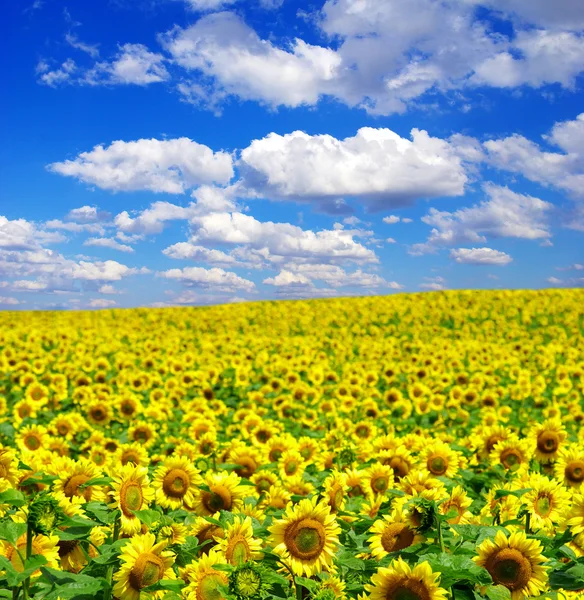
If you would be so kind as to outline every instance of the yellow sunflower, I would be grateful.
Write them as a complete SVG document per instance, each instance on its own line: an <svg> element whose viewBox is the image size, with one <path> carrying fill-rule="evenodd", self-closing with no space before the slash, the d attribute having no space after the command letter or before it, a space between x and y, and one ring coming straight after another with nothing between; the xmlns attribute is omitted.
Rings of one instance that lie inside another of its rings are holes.
<svg viewBox="0 0 584 600"><path fill-rule="evenodd" d="M163 464L157 467L152 483L155 490L156 503L165 508L178 509L184 506L189 507L193 504L200 480L199 472L186 457L172 457L165 460Z"/></svg>
<svg viewBox="0 0 584 600"><path fill-rule="evenodd" d="M383 518L377 520L369 530L373 535L367 540L370 546L371 554L375 559L380 560L392 552L396 552L422 541L423 537L417 534L416 530L407 523L402 511L398 508L388 515L384 515Z"/></svg>
<svg viewBox="0 0 584 600"><path fill-rule="evenodd" d="M202 556L196 561L188 565L181 571L181 575L184 581L189 584L182 590L182 597L186 600L222 600L223 597L218 589L219 586L223 586L228 584L227 574L223 571L216 569L216 565L224 564L223 558L221 554L213 550L207 554Z"/></svg>
<svg viewBox="0 0 584 600"><path fill-rule="evenodd" d="M222 537L215 538L218 544L218 548L223 554L227 563L235 565L252 560L256 560L261 559L262 555L261 549L262 543L261 539L254 538L253 533L252 521L250 517L243 518L236 516L233 522L226 527Z"/></svg>
<svg viewBox="0 0 584 600"><path fill-rule="evenodd" d="M478 565L484 567L490 574L495 585L503 585L510 590L512 600L519 600L525 596L538 596L546 589L547 579L547 574L543 563L547 560L541 553L543 548L540 542L534 539L527 539L525 533L520 531L512 533L508 536L503 531L498 531L494 539L486 539L477 549L479 555L472 558Z"/></svg>
<svg viewBox="0 0 584 600"><path fill-rule="evenodd" d="M234 472L227 473L225 472L208 472L205 476L203 483L210 489L206 490L198 490L196 498L192 500L194 509L200 516L211 516L222 510L234 512L238 510L243 504L243 499L246 495L249 488L245 486L240 485L241 478Z"/></svg>
<svg viewBox="0 0 584 600"><path fill-rule="evenodd" d="M363 479L365 486L364 491L366 495L375 497L379 495L385 496L388 490L393 486L394 478L394 474L392 468L387 465L376 463L365 470Z"/></svg>
<svg viewBox="0 0 584 600"><path fill-rule="evenodd" d="M380 567L371 579L371 584L366 584L365 589L370 595L370 600L445 600L447 591L439 586L439 574L433 572L427 561L419 564L412 568L404 560L399 558L386 567Z"/></svg>
<svg viewBox="0 0 584 600"><path fill-rule="evenodd" d="M549 533L553 533L553 526L562 521L564 515L570 507L570 493L564 488L562 484L554 480L551 480L540 474L535 473L525 480L524 488L531 488L522 498L522 502L526 505L531 517L531 525L534 530L544 529Z"/></svg>
<svg viewBox="0 0 584 600"><path fill-rule="evenodd" d="M532 440L535 456L541 463L548 463L552 462L556 459L558 452L567 436L566 430L563 426L560 418L552 418L544 421L543 423L535 425L530 432L530 439Z"/></svg>
<svg viewBox="0 0 584 600"><path fill-rule="evenodd" d="M47 470L58 477L53 484L53 489L56 494L64 496L71 504L83 504L90 501L102 501L106 499L106 495L101 486L84 486L88 481L103 477L103 471L90 461L83 458L75 461L67 457L56 457Z"/></svg>
<svg viewBox="0 0 584 600"><path fill-rule="evenodd" d="M564 485L574 488L580 488L584 480L584 448L577 444L573 444L565 448L559 450L554 466L554 477L565 484Z"/></svg>
<svg viewBox="0 0 584 600"><path fill-rule="evenodd" d="M343 509L346 501L346 494L349 488L347 484L347 478L346 474L334 470L323 482L324 494L323 494L332 511L336 512Z"/></svg>
<svg viewBox="0 0 584 600"><path fill-rule="evenodd" d="M454 477L458 471L461 463L461 458L459 454L450 448L448 444L439 440L435 440L426 445L419 455L420 467L428 471L429 474L435 477L440 476L450 478Z"/></svg>
<svg viewBox="0 0 584 600"><path fill-rule="evenodd" d="M128 463L117 470L116 474L112 475L112 481L110 494L114 502L109 506L121 510L121 529L123 533L130 535L141 532L141 523L133 511L145 510L154 498L154 491L150 486L147 468Z"/></svg>
<svg viewBox="0 0 584 600"><path fill-rule="evenodd" d="M444 515L448 515L449 513L456 512L456 514L448 518L448 524L469 524L474 514L467 510L472 503L472 499L468 497L466 491L460 486L455 486L451 491L448 499L441 503L439 507L440 512Z"/></svg>
<svg viewBox="0 0 584 600"><path fill-rule="evenodd" d="M32 549L31 556L41 555L45 557L47 562L44 566L57 569L59 565L59 547L58 549L59 538L55 535L46 536L44 535L35 535L32 539ZM17 541L15 546L8 542L0 541L0 555L8 559L16 571L23 572L24 568L23 557L26 557L27 541L27 537L24 533ZM41 574L39 569L32 574L32 577L36 577Z"/></svg>
<svg viewBox="0 0 584 600"><path fill-rule="evenodd" d="M335 519L328 505L324 502L317 504L317 498L301 500L296 506L288 506L282 518L275 521L269 529L274 552L282 557L284 561L296 575L309 577L329 568L339 543L338 536L341 530Z"/></svg>
<svg viewBox="0 0 584 600"><path fill-rule="evenodd" d="M174 561L174 555L168 551L163 551L166 546L165 542L157 544L153 533L146 533L141 535L135 535L123 546L121 556L121 566L114 576L115 583L113 591L115 596L121 600L144 600L152 595L142 592L143 588L153 585L162 579L176 579L172 566Z"/></svg>
<svg viewBox="0 0 584 600"><path fill-rule="evenodd" d="M506 469L512 471L517 471L522 468L527 468L532 452L528 441L524 439L520 439L516 434L511 434L508 438L497 443L494 447L489 456L490 460L492 464L500 464Z"/></svg>

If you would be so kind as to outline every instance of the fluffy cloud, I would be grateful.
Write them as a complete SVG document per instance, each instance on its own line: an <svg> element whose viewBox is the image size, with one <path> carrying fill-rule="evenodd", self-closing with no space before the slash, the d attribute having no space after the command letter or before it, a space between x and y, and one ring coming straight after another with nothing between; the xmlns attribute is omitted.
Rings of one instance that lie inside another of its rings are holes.
<svg viewBox="0 0 584 600"><path fill-rule="evenodd" d="M304 275L300 274L296 274L286 270L282 270L277 276L270 278L265 278L262 283L279 287L312 287L312 282Z"/></svg>
<svg viewBox="0 0 584 600"><path fill-rule="evenodd" d="M526 239L545 239L550 237L547 221L547 214L553 208L551 204L534 197L513 192L509 188L485 183L484 190L489 199L471 207L459 209L453 213L431 209L421 221L433 227L427 242L413 245L410 254L421 254L435 251L438 247L469 243L485 242L488 238L508 237Z"/></svg>
<svg viewBox="0 0 584 600"><path fill-rule="evenodd" d="M65 241L64 237L58 233L45 231L38 228L35 224L24 219L9 220L8 218L0 215L0 248L8 250L31 250L39 247L43 244L50 244Z"/></svg>
<svg viewBox="0 0 584 600"><path fill-rule="evenodd" d="M295 107L304 104L315 104L323 94L327 93L327 84L335 80L341 60L335 51L328 48L311 45L299 39L295 40L289 49L280 49L268 40L263 40L236 15L228 11L204 16L187 29L176 28L161 37L161 41L176 63L188 70L194 71L211 79L223 94L233 94L244 99L260 101L274 107L283 105ZM205 90L199 96L210 93Z"/></svg>
<svg viewBox="0 0 584 600"><path fill-rule="evenodd" d="M15 306L21 304L21 302L17 300L18 299L12 297L0 296L0 305L9 306Z"/></svg>
<svg viewBox="0 0 584 600"><path fill-rule="evenodd" d="M118 242L112 238L90 238L85 240L83 244L85 246L94 246L107 248L124 252L129 253L133 253L135 249L130 246Z"/></svg>
<svg viewBox="0 0 584 600"><path fill-rule="evenodd" d="M340 229L318 231L304 230L297 226L287 223L262 222L249 215L236 212L232 213L214 213L193 218L191 224L193 231L191 242L197 244L222 243L247 246L251 250L261 251L257 258L262 257L272 262L296 259L321 262L325 261L346 260L358 262L378 262L374 252L354 240L351 232Z"/></svg>
<svg viewBox="0 0 584 600"><path fill-rule="evenodd" d="M117 307L117 303L115 301L106 299L94 299L89 302L88 306L91 308L98 308L100 309Z"/></svg>
<svg viewBox="0 0 584 600"><path fill-rule="evenodd" d="M487 141L484 145L488 152L488 160L494 166L500 169L521 174L531 181L554 186L564 190L575 196L584 196L584 112L573 120L556 123L549 135L544 137L547 142L560 148L562 152L551 152L543 150L535 143L518 134L503 139Z"/></svg>
<svg viewBox="0 0 584 600"><path fill-rule="evenodd" d="M75 223L94 223L108 220L111 216L110 214L104 211L99 211L97 207L85 205L83 206L69 211L65 218L67 221L71 221Z"/></svg>
<svg viewBox="0 0 584 600"><path fill-rule="evenodd" d="M384 223L389 224L394 224L400 222L400 217L393 215L389 215L391 216L384 217L382 220Z"/></svg>
<svg viewBox="0 0 584 600"><path fill-rule="evenodd" d="M216 268L206 269L202 267L189 267L182 269L172 269L158 274L162 277L169 279L181 281L186 285L219 291L230 292L234 290L240 290L251 292L255 291L255 284L251 281L243 278L232 272L226 271L220 268Z"/></svg>
<svg viewBox="0 0 584 600"><path fill-rule="evenodd" d="M184 259L191 260L218 265L233 265L237 264L236 258L217 249L211 249L185 242L180 242L170 246L163 250L163 254L174 259Z"/></svg>
<svg viewBox="0 0 584 600"><path fill-rule="evenodd" d="M450 258L461 264L482 265L489 265L504 266L508 264L512 261L512 257L504 252L499 251L486 247L481 248L462 248L450 250Z"/></svg>
<svg viewBox="0 0 584 600"><path fill-rule="evenodd" d="M180 194L197 185L214 183L227 184L233 176L232 158L224 151L214 152L206 146L184 137L170 140L143 139L129 142L115 141L107 147L99 145L94 147L92 151L82 153L75 159L50 164L47 169L62 175L75 177L81 181L105 189L116 191L127 191L144 190Z"/></svg>
<svg viewBox="0 0 584 600"><path fill-rule="evenodd" d="M329 135L311 135L298 131L286 135L270 134L262 139L253 141L250 146L242 150L239 165L242 176L242 186L252 193L271 198L325 202L344 197L359 197L372 210L380 210L389 207L409 205L417 199L462 195L467 178L461 159L447 141L429 136L427 132L413 129L409 140L388 129L367 128L360 128L355 136L339 140Z"/></svg>

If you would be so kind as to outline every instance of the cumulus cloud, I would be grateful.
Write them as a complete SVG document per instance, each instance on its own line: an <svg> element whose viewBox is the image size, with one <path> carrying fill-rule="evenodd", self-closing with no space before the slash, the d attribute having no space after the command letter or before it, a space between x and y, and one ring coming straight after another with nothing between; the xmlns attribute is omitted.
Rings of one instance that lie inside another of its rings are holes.
<svg viewBox="0 0 584 600"><path fill-rule="evenodd" d="M84 205L85 206L70 210L67 214L65 218L68 221L81 224L86 223L94 223L106 221L110 219L111 215L104 211L99 211L96 206L92 206Z"/></svg>
<svg viewBox="0 0 584 600"><path fill-rule="evenodd" d="M549 203L534 197L513 192L509 188L489 183L483 186L486 194L489 198L474 206L462 208L452 213L432 208L422 221L433 227L427 242L413 245L410 250L410 254L421 254L435 251L440 247L456 245L462 243L471 243L484 242L489 238L508 237L526 239L545 239L550 237L547 215L553 206Z"/></svg>
<svg viewBox="0 0 584 600"><path fill-rule="evenodd" d="M483 265L489 265L504 266L508 264L512 261L512 257L504 252L485 247L481 248L461 248L450 250L450 258L460 264Z"/></svg>
<svg viewBox="0 0 584 600"><path fill-rule="evenodd" d="M100 145L94 147L92 151L80 153L75 159L47 165L50 171L66 176L74 177L85 183L91 184L104 189L115 191L131 191L144 190L161 193L182 194L188 189L198 185L215 183L224 184L229 182L233 176L232 157L224 151L214 152L206 146L193 141L188 138L178 138L169 140L143 139L128 142L122 141L114 141L107 147Z"/></svg>
<svg viewBox="0 0 584 600"><path fill-rule="evenodd" d="M355 136L340 140L328 135L309 135L300 131L284 135L272 133L260 140L255 140L241 152L239 167L242 174L241 186L253 194L276 199L325 202L344 197L359 197L370 210L409 205L419 198L433 198L443 196L459 196L463 194L467 178L461 158L447 141L429 136L427 132L413 129L409 140L388 129L360 128Z"/></svg>
<svg viewBox="0 0 584 600"><path fill-rule="evenodd" d="M240 290L251 292L255 291L255 284L251 281L243 278L232 272L226 271L220 268L216 268L206 269L202 267L188 267L183 269L173 269L159 273L160 276L168 279L177 280L189 286L198 287L219 291L230 292L234 290Z"/></svg>
<svg viewBox="0 0 584 600"><path fill-rule="evenodd" d="M103 299L93 299L88 303L88 307L93 308L101 309L110 308L117 306L117 302L113 300Z"/></svg>
<svg viewBox="0 0 584 600"><path fill-rule="evenodd" d="M112 238L90 238L85 240L83 244L85 246L93 246L107 248L119 251L129 253L133 253L135 249L130 246L118 242Z"/></svg>
<svg viewBox="0 0 584 600"><path fill-rule="evenodd" d="M296 38L289 48L281 49L268 40L263 40L234 13L222 12L203 16L193 25L185 29L177 27L161 37L161 41L176 63L186 69L208 78L225 94L232 94L247 100L255 100L274 107L282 105L294 107L306 104L315 104L327 90L327 83L334 80L341 61L334 50L310 44Z"/></svg>
<svg viewBox="0 0 584 600"><path fill-rule="evenodd" d="M393 215L389 215L391 216L384 217L382 220L384 223L389 224L394 224L400 222L400 217Z"/></svg>
<svg viewBox="0 0 584 600"><path fill-rule="evenodd" d="M17 299L13 297L0 296L0 305L9 306L15 306L21 304L21 302Z"/></svg>
<svg viewBox="0 0 584 600"><path fill-rule="evenodd" d="M170 258L177 259L190 260L202 262L209 264L222 265L236 265L237 261L234 257L220 250L207 248L202 246L198 246L187 242L180 242L170 246L163 250L163 254Z"/></svg>
<svg viewBox="0 0 584 600"><path fill-rule="evenodd" d="M221 213L217 212L192 218L190 222L193 229L192 243L199 245L218 243L246 246L250 249L262 252L256 256L273 262L295 259L323 261L347 260L357 262L378 262L374 252L354 240L351 232L340 229L316 231L304 230L297 226L287 223L262 222L249 215L241 213Z"/></svg>
<svg viewBox="0 0 584 600"><path fill-rule="evenodd" d="M0 248L8 250L29 250L37 248L44 244L49 244L62 242L66 239L61 234L44 230L38 227L35 223L22 219L9 220L7 217L0 215Z"/></svg>

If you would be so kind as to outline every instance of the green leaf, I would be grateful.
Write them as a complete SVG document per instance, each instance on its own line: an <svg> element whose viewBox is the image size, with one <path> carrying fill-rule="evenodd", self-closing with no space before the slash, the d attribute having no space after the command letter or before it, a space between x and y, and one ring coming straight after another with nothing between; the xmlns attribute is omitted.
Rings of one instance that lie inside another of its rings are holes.
<svg viewBox="0 0 584 600"><path fill-rule="evenodd" d="M427 560L434 572L440 572L441 576L440 583L441 587L448 588L457 583L467 582L471 584L486 585L492 583L492 579L488 572L483 568L474 563L468 556L462 555L453 555L445 553L438 554L426 554L418 558L418 564Z"/></svg>
<svg viewBox="0 0 584 600"><path fill-rule="evenodd" d="M552 589L563 589L569 591L579 590L584 588L584 564L580 563L571 567L564 571L555 571L549 574L549 584Z"/></svg>
<svg viewBox="0 0 584 600"><path fill-rule="evenodd" d="M0 504L5 504L16 507L20 507L28 503L23 493L14 489L10 489L0 493Z"/></svg>
<svg viewBox="0 0 584 600"><path fill-rule="evenodd" d="M23 582L39 569L43 565L47 563L47 559L41 555L34 555L24 562L24 570L18 574L17 581L16 585L20 585Z"/></svg>
<svg viewBox="0 0 584 600"><path fill-rule="evenodd" d="M147 509L142 510L133 511L134 515L143 523L147 525L150 528L155 523L162 517L161 513L155 510Z"/></svg>
<svg viewBox="0 0 584 600"><path fill-rule="evenodd" d="M310 579L304 577L296 576L295 579L296 583L302 586L312 593L316 591L319 587L319 583Z"/></svg>
<svg viewBox="0 0 584 600"><path fill-rule="evenodd" d="M27 527L26 523L17 523L11 520L7 520L0 523L0 539L7 541L14 546L16 546L17 541L22 535L26 533Z"/></svg>
<svg viewBox="0 0 584 600"><path fill-rule="evenodd" d="M98 521L103 524L109 525L113 523L117 517L118 511L114 510L110 510L106 504L101 502L89 502L84 505L85 512L90 515Z"/></svg>
<svg viewBox="0 0 584 600"><path fill-rule="evenodd" d="M41 571L45 579L49 581L54 587L49 593L43 596L43 600L64 600L81 598L82 596L95 597L100 590L104 589L107 584L104 580L81 574L60 571L46 567L41 567Z"/></svg>
<svg viewBox="0 0 584 600"><path fill-rule="evenodd" d="M105 476L97 477L89 480L79 486L79 489L84 489L91 486L97 486L106 485L110 484L113 480L112 478Z"/></svg>
<svg viewBox="0 0 584 600"><path fill-rule="evenodd" d="M524 488L526 489L512 490L506 490L502 489L496 490L495 495L495 499L499 499L511 495L519 498L532 489L533 488Z"/></svg>
<svg viewBox="0 0 584 600"><path fill-rule="evenodd" d="M511 594L509 589L502 585L491 585L486 588L485 595L491 600L510 600Z"/></svg>

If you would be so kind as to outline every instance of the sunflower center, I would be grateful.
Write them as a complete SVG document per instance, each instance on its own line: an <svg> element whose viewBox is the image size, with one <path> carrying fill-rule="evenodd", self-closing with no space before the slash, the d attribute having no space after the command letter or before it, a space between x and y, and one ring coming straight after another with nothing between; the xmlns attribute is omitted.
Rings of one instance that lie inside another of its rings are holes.
<svg viewBox="0 0 584 600"><path fill-rule="evenodd" d="M37 450L41 446L41 442L38 436L34 434L32 434L25 437L24 442L26 446L29 450Z"/></svg>
<svg viewBox="0 0 584 600"><path fill-rule="evenodd" d="M164 476L162 487L166 495L172 498L182 499L187 493L190 483L190 479L187 473L182 469L176 468L171 470Z"/></svg>
<svg viewBox="0 0 584 600"><path fill-rule="evenodd" d="M427 588L422 581L406 578L399 580L389 587L384 596L386 600L430 600L431 596Z"/></svg>
<svg viewBox="0 0 584 600"><path fill-rule="evenodd" d="M522 460L522 456L519 450L512 448L508 448L503 451L500 456L501 462L506 469L514 470L521 464Z"/></svg>
<svg viewBox="0 0 584 600"><path fill-rule="evenodd" d="M203 577L199 582L196 593L196 600L222 600L223 597L219 589L219 586L228 584L227 576L219 572L214 570L203 576Z"/></svg>
<svg viewBox="0 0 584 600"><path fill-rule="evenodd" d="M559 437L557 433L553 431L544 431L538 435L537 442L537 447L539 451L545 454L551 454L557 451L560 443Z"/></svg>
<svg viewBox="0 0 584 600"><path fill-rule="evenodd" d="M565 476L568 481L575 483L581 483L584 479L584 461L577 460L568 464L565 469Z"/></svg>
<svg viewBox="0 0 584 600"><path fill-rule="evenodd" d="M286 461L284 469L286 474L286 475L290 476L295 474L297 472L298 468L298 464L295 460L291 460L287 462Z"/></svg>
<svg viewBox="0 0 584 600"><path fill-rule="evenodd" d="M489 453L490 452L491 452L496 444L503 439L501 436L497 434L493 434L487 439L486 443L486 447Z"/></svg>
<svg viewBox="0 0 584 600"><path fill-rule="evenodd" d="M143 498L141 486L135 482L127 482L122 487L120 495L120 504L122 511L126 517L133 517L133 511L140 510L143 502Z"/></svg>
<svg viewBox="0 0 584 600"><path fill-rule="evenodd" d="M72 552L77 548L79 544L79 540L60 540L57 545L58 547L58 552L60 559L66 556Z"/></svg>
<svg viewBox="0 0 584 600"><path fill-rule="evenodd" d="M63 488L64 495L69 498L75 496L84 497L86 501L90 501L92 494L92 490L90 486L86 487L84 490L80 490L80 486L89 481L90 477L84 474L79 474L71 477L67 480Z"/></svg>
<svg viewBox="0 0 584 600"><path fill-rule="evenodd" d="M448 467L447 463L443 457L438 455L431 455L427 461L427 467L430 472L435 475L442 475L446 472Z"/></svg>
<svg viewBox="0 0 584 600"><path fill-rule="evenodd" d="M319 521L310 518L306 518L292 524L285 533L285 540L286 546L290 554L295 558L303 560L311 560L319 556L324 548L325 544L326 533L323 525Z"/></svg>
<svg viewBox="0 0 584 600"><path fill-rule="evenodd" d="M219 486L209 492L205 492L202 499L203 504L210 513L214 513L221 510L230 510L232 505L232 498L230 492L223 487Z"/></svg>
<svg viewBox="0 0 584 600"><path fill-rule="evenodd" d="M162 559L154 554L148 552L140 555L132 568L129 577L129 582L132 588L138 591L144 588L152 585L158 582L162 577L164 571Z"/></svg>
<svg viewBox="0 0 584 600"><path fill-rule="evenodd" d="M200 549L200 553L204 554L208 554L210 549L217 545L217 543L213 537L223 537L223 530L219 527L211 525L201 530L196 536L199 544L202 545L205 541L210 541L211 543L206 544Z"/></svg>
<svg viewBox="0 0 584 600"><path fill-rule="evenodd" d="M376 493L384 493L388 488L388 480L387 476L383 475L372 478L371 485L372 490Z"/></svg>
<svg viewBox="0 0 584 600"><path fill-rule="evenodd" d="M256 471L257 467L257 463L250 457L243 457L238 459L237 463L241 467L234 470L240 477L245 478L249 478Z"/></svg>
<svg viewBox="0 0 584 600"><path fill-rule="evenodd" d="M381 544L385 551L389 553L401 550L412 545L414 538L414 534L408 526L402 523L394 523L387 526L383 532L381 538Z"/></svg>
<svg viewBox="0 0 584 600"><path fill-rule="evenodd" d="M247 541L242 535L237 535L235 538L229 541L225 554L227 561L231 564L236 565L247 561L250 557L250 549Z"/></svg>
<svg viewBox="0 0 584 600"><path fill-rule="evenodd" d="M409 464L404 460L399 457L394 457L390 460L389 465L393 469L395 478L396 480L406 476L409 472Z"/></svg>
<svg viewBox="0 0 584 600"><path fill-rule="evenodd" d="M550 497L546 495L542 495L537 497L535 504L535 512L542 517L548 517L551 512L552 508L552 503Z"/></svg>
<svg viewBox="0 0 584 600"><path fill-rule="evenodd" d="M511 548L504 548L490 556L486 562L485 567L491 575L495 584L501 584L512 590L517 590L522 589L529 583L532 573L532 568L531 563L519 550Z"/></svg>

